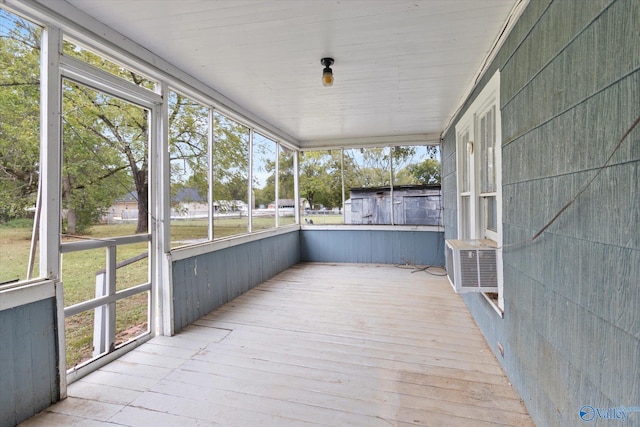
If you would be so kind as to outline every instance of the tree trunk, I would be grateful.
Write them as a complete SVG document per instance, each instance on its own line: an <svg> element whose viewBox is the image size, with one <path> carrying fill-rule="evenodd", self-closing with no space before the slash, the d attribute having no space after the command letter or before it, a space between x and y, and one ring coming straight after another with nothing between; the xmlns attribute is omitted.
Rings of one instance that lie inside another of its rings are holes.
<svg viewBox="0 0 640 427"><path fill-rule="evenodd" d="M72 199L71 183L68 175L65 175L62 182L63 188L63 197L66 203L67 213L66 215L67 219L67 223L66 232L71 234L76 233L77 229L77 217L76 212L73 206Z"/></svg>
<svg viewBox="0 0 640 427"><path fill-rule="evenodd" d="M138 190L138 219L137 224L136 233L149 233L149 224L148 217L149 219L148 210L148 187L145 187L142 191Z"/></svg>
<svg viewBox="0 0 640 427"><path fill-rule="evenodd" d="M138 217L136 233L148 233L149 231L149 188L146 170L146 161L142 168L136 172L136 188L138 199Z"/></svg>
<svg viewBox="0 0 640 427"><path fill-rule="evenodd" d="M314 210L314 192L308 192L307 195L307 200L309 204L309 208L312 210Z"/></svg>

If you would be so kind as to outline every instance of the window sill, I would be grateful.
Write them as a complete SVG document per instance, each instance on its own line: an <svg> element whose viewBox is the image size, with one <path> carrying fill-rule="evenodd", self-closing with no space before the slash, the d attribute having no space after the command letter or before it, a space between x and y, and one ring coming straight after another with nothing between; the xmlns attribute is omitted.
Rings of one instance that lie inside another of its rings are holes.
<svg viewBox="0 0 640 427"><path fill-rule="evenodd" d="M498 294L494 293L481 293L481 294L487 302L501 318L504 318L504 311L503 309L499 307L498 300Z"/></svg>
<svg viewBox="0 0 640 427"><path fill-rule="evenodd" d="M291 224L285 226L236 235L205 242L173 248L170 250L169 255L172 261L180 260L208 253L251 242L265 238L299 231L301 226L298 224Z"/></svg>
<svg viewBox="0 0 640 427"><path fill-rule="evenodd" d="M417 225L398 225L354 224L326 224L328 225L320 224L301 224L301 230L332 230L337 231L347 230L352 231L356 230L363 231L421 231L444 232L444 226Z"/></svg>
<svg viewBox="0 0 640 427"><path fill-rule="evenodd" d="M9 309L39 301L45 299L55 297L55 284L53 280L47 279L40 279L28 282L21 282L13 286L6 288L0 289L0 311Z"/></svg>

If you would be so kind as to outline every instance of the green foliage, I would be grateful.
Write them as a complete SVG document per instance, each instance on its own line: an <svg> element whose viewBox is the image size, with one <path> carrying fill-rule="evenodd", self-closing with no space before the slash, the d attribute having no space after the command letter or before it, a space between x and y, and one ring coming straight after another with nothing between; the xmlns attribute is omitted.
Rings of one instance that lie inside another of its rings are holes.
<svg viewBox="0 0 640 427"><path fill-rule="evenodd" d="M294 177L294 153L290 152L282 151L278 157L279 161L279 199L294 199L295 196L294 191L295 184Z"/></svg>
<svg viewBox="0 0 640 427"><path fill-rule="evenodd" d="M252 191L254 207L266 206L275 200L275 185L267 185L268 178L271 178L271 183L274 184L274 175L275 171L273 168L276 158L277 144L272 140L263 136L258 133L254 133L252 154L253 158L252 167L253 167L252 184Z"/></svg>
<svg viewBox="0 0 640 427"><path fill-rule="evenodd" d="M135 189L139 199L138 210L143 209L146 220L146 203L148 158L147 138L148 128L147 112L141 108L75 83L65 81L63 87L63 148L62 179L63 189L62 198L67 220L65 224L68 233L82 232L97 221L116 199ZM139 231L146 231L146 221L144 229Z"/></svg>
<svg viewBox="0 0 640 427"><path fill-rule="evenodd" d="M410 175L414 177L419 184L440 184L441 180L441 163L434 159L425 159L423 162L415 164L408 165L406 169Z"/></svg>
<svg viewBox="0 0 640 427"><path fill-rule="evenodd" d="M31 229L33 226L33 219L25 218L21 218L19 219L13 219L3 223L0 222L0 228L13 229L20 229L22 228L27 229Z"/></svg>
<svg viewBox="0 0 640 427"><path fill-rule="evenodd" d="M148 228L148 153L149 124L148 112L142 108L76 83L65 81L63 87L63 207L66 211L66 231L71 233L84 231L98 220L117 198L134 192L138 201L138 219L136 232L146 232ZM66 41L63 48L65 55L73 56L87 63L145 88L153 88L155 83L102 57Z"/></svg>
<svg viewBox="0 0 640 427"><path fill-rule="evenodd" d="M293 168L294 158L294 153L281 150L278 156L279 168L279 199L294 199L294 172ZM265 161L265 171L269 173L264 188L260 191L262 203L266 205L275 199L276 159L270 159Z"/></svg>
<svg viewBox="0 0 640 427"><path fill-rule="evenodd" d="M147 229L148 172L147 157L148 123L147 112L142 109L74 83L66 82L63 91L63 168L62 173L63 191L62 198L68 231L75 232L81 231L97 221L100 216L117 198L133 190L138 193L140 217L139 231ZM0 10L0 207L0 219L6 220L28 216L27 208L35 205L38 186L39 164L39 96L40 28L14 15ZM155 83L78 46L64 42L64 54L72 56L143 87L153 88Z"/></svg>
<svg viewBox="0 0 640 427"><path fill-rule="evenodd" d="M204 198L208 193L208 129L209 125L208 114L208 109L176 92L170 92L169 99L169 146L171 165L171 194L174 207L178 205L174 198L179 190L191 188L196 190Z"/></svg>
<svg viewBox="0 0 640 427"><path fill-rule="evenodd" d="M347 188L363 188L389 186L391 177L390 175L389 148L369 148L361 150L345 150L345 184ZM397 156L394 150L394 160L402 158L403 154L399 150Z"/></svg>
<svg viewBox="0 0 640 427"><path fill-rule="evenodd" d="M342 205L342 182L340 162L340 150L330 152L324 151L310 151L301 153L299 162L300 172L300 197L307 201L309 207L314 208L322 206L329 208Z"/></svg>
<svg viewBox="0 0 640 427"><path fill-rule="evenodd" d="M0 220L6 221L15 218L27 217L28 213L26 209L35 205L38 185L39 155L39 58L40 28L18 17L0 9Z"/></svg>
<svg viewBox="0 0 640 427"><path fill-rule="evenodd" d="M342 166L346 191L352 188L361 188L384 187L390 186L391 180L391 162L394 170L394 185L423 184L440 183L439 162L434 158L437 154L437 147L422 147L405 146L401 147L368 148L364 149L345 149L341 163L340 150L303 152L300 156L300 196L307 201L312 208L323 206L328 208L341 207L342 203L342 185L341 164Z"/></svg>
<svg viewBox="0 0 640 427"><path fill-rule="evenodd" d="M81 46L65 40L63 43L63 53L67 56L73 57L120 78L150 90L154 90L156 83L148 78L111 61Z"/></svg>
<svg viewBox="0 0 640 427"><path fill-rule="evenodd" d="M216 114L214 132L213 164L214 200L240 200L248 202L248 197L249 141L249 129L242 125L219 114Z"/></svg>

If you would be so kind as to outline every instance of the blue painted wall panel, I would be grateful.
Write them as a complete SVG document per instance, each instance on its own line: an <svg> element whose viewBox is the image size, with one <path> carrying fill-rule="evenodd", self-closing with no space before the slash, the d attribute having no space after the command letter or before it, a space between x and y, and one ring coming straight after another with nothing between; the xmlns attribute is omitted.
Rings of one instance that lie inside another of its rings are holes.
<svg viewBox="0 0 640 427"><path fill-rule="evenodd" d="M470 104L496 69L501 69L502 165L504 246L504 319L500 318L480 295L463 295L464 300L537 424L548 426L581 425L579 410L584 405L606 408L637 405L640 400L640 192L640 127L629 134L607 166L569 209L534 243L510 245L528 240L593 178L619 140L640 114L640 45L637 29L640 4L637 0L602 0L583 2L532 0L466 105ZM443 137L443 188L446 237L457 237L455 134L453 126ZM640 413L632 413L626 423L640 426ZM497 341L505 347L504 359L497 353Z"/></svg>
<svg viewBox="0 0 640 427"><path fill-rule="evenodd" d="M51 298L18 307L0 311L0 427L13 426L49 406L59 399L59 384L57 374L57 354L55 338L55 300Z"/></svg>
<svg viewBox="0 0 640 427"><path fill-rule="evenodd" d="M330 230L323 229L319 230L305 229L300 231L301 261L312 262L372 263L394 264L435 265L439 266L444 265L444 232L422 231Z"/></svg>
<svg viewBox="0 0 640 427"><path fill-rule="evenodd" d="M326 230L301 230L231 247L173 262L174 326L176 332L206 314L270 278L301 261L314 262L375 263L398 264L411 263L417 265L443 265L443 232L425 231Z"/></svg>
<svg viewBox="0 0 640 427"><path fill-rule="evenodd" d="M300 254L298 231L283 234L218 250L186 259L172 262L174 305L174 328L176 333L194 321L300 261Z"/></svg>

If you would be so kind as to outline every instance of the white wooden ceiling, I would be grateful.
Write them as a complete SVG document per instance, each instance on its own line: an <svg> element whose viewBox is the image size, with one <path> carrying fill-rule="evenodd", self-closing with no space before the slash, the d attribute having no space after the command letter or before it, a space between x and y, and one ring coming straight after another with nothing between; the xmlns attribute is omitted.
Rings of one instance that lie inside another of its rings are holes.
<svg viewBox="0 0 640 427"><path fill-rule="evenodd" d="M71 4L163 58L297 140L301 147L350 145L349 143L388 138L395 139L435 138L445 127L467 91L517 0L66 0ZM334 87L322 87L320 58L334 57Z"/></svg>

